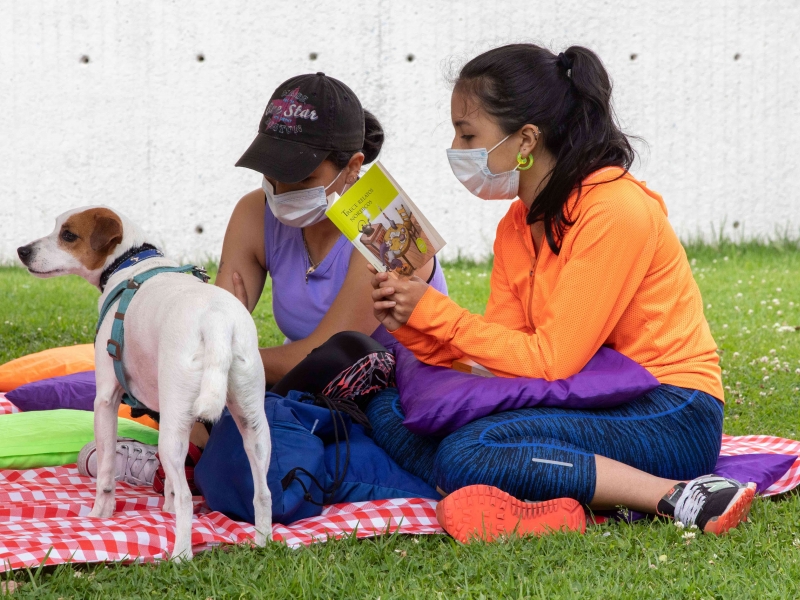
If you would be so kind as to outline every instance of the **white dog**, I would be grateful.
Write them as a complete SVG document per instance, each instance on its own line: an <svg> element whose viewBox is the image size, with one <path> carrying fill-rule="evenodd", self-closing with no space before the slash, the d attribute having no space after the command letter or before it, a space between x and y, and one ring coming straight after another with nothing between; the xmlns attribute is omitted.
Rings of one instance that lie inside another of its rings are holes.
<svg viewBox="0 0 800 600"><path fill-rule="evenodd" d="M176 513L176 540L171 556L177 559L192 557L191 538L192 500L184 469L191 429L196 419L217 420L226 403L241 433L253 473L256 544L263 546L271 536L271 494L265 481L272 447L264 407L265 376L258 349L256 327L249 312L234 296L223 289L204 284L190 274L162 273L143 283L132 300L124 318L123 367L130 392L147 407L160 413L159 456L166 475L164 510ZM119 260L134 253L147 242L141 230L127 218L105 207L83 207L59 215L53 233L18 249L18 256L31 273L41 278L75 273L101 289L99 308L116 285L152 268L178 265L160 255L127 265ZM107 346L119 302L114 303L101 324L95 342L96 390L94 427L98 464L96 498L90 517L111 517L115 506L115 458L117 434L117 413L124 391L118 382Z"/></svg>

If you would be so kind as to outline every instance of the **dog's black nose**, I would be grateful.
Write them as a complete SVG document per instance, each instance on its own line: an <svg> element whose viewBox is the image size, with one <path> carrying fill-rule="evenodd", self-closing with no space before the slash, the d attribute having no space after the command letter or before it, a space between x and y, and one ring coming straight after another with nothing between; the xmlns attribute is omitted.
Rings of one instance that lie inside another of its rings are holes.
<svg viewBox="0 0 800 600"><path fill-rule="evenodd" d="M22 246L17 249L18 256L23 263L29 258L32 252L32 248L29 246Z"/></svg>

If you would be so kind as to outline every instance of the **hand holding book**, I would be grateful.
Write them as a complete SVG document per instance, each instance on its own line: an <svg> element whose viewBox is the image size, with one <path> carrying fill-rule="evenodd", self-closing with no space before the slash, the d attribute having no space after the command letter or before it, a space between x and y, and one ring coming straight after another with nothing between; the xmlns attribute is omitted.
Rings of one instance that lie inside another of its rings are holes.
<svg viewBox="0 0 800 600"><path fill-rule="evenodd" d="M370 264L369 269L374 273L372 280L373 290L372 294L374 315L389 331L394 331L406 323L417 304L430 286L418 276L398 277L390 272L379 272Z"/></svg>

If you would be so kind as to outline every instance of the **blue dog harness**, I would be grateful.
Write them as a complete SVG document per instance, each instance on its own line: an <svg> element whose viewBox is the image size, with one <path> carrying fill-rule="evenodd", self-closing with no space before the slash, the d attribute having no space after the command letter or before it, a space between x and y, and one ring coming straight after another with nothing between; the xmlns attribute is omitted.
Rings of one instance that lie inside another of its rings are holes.
<svg viewBox="0 0 800 600"><path fill-rule="evenodd" d="M120 299L119 305L115 314L110 338L107 345L107 351L112 358L116 377L125 392L122 399L125 404L129 405L132 409L149 410L146 406L133 396L128 386L122 364L124 341L124 318L129 305L135 294L145 282L157 275L164 273L184 273L193 275L205 283L210 279L204 268L191 265L185 265L178 267L158 267L141 273L117 285L108 295L101 309L96 329L96 336L103 321L115 300ZM162 253L156 249L152 248L144 250L129 258L115 268L108 278L115 272L131 266L149 258L163 257Z"/></svg>

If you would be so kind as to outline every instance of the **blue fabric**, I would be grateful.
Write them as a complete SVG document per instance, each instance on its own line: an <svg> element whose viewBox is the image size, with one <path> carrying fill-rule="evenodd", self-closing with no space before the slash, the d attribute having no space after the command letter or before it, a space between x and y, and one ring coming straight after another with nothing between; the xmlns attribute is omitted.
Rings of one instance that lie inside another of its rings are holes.
<svg viewBox="0 0 800 600"><path fill-rule="evenodd" d="M396 377L407 428L417 434L444 436L467 424L487 415L511 410L536 406L575 409L596 409L617 406L638 398L660 386L658 380L641 365L613 349L602 346L579 373L562 380L549 381L541 378L505 377L487 378L442 367L423 364L406 348L399 346L394 350L397 362Z"/></svg>
<svg viewBox="0 0 800 600"><path fill-rule="evenodd" d="M470 423L443 439L437 448L431 438L415 435L402 427L403 416L398 403L387 397L374 399L391 408L370 405L368 412L375 431L374 437L390 455L400 462L404 452L409 458L401 464L408 470L449 492L471 484L494 485L519 498L535 501L567 496L588 504L594 496L596 475L594 454L604 456L660 477L686 480L713 472L721 445L723 411L721 402L703 392L663 384L643 397L618 407L593 410L549 408L529 408L495 414ZM432 480L430 474L433 451Z"/></svg>
<svg viewBox="0 0 800 600"><path fill-rule="evenodd" d="M365 434L361 425L352 425L348 416L344 415L346 429L350 438L350 459L342 485L330 496L323 497L323 491L305 474L297 471L297 476L305 485L314 502L306 500L302 485L294 479L284 491L282 481L293 468L301 467L307 470L327 489L331 487L336 471L333 419L330 410L313 404L313 396L291 391L287 397L266 393L265 410L270 428L272 452L266 480L272 495L274 521L285 524L321 513L320 503L350 502L398 497L435 497L435 491L423 481L404 471ZM236 520L254 522L253 496L254 490L251 470L238 429L227 408L212 429L208 443L195 470L195 481L211 509L219 511ZM337 422L339 426L339 467L343 470L347 446L341 424Z"/></svg>
<svg viewBox="0 0 800 600"><path fill-rule="evenodd" d="M139 263L140 262L149 258L160 257L164 256L162 252L154 247L149 249L145 249L124 261L106 276L106 280L110 279L116 272L123 270Z"/></svg>
<svg viewBox="0 0 800 600"><path fill-rule="evenodd" d="M440 439L434 437L415 434L404 426L404 416L399 395L389 390L385 390L374 397L366 408L365 413L373 427L372 435L375 442L382 448L404 469L425 481L433 488L437 485L434 476L434 462Z"/></svg>
<svg viewBox="0 0 800 600"><path fill-rule="evenodd" d="M350 430L350 461L342 484L327 502L334 503L407 497L440 498L439 494L421 478L417 478L401 468L395 461L368 436L361 425L355 423ZM335 444L331 443L325 446L325 460L326 470L330 479L335 470L336 462ZM340 465L343 465L346 448L345 442L339 442Z"/></svg>

